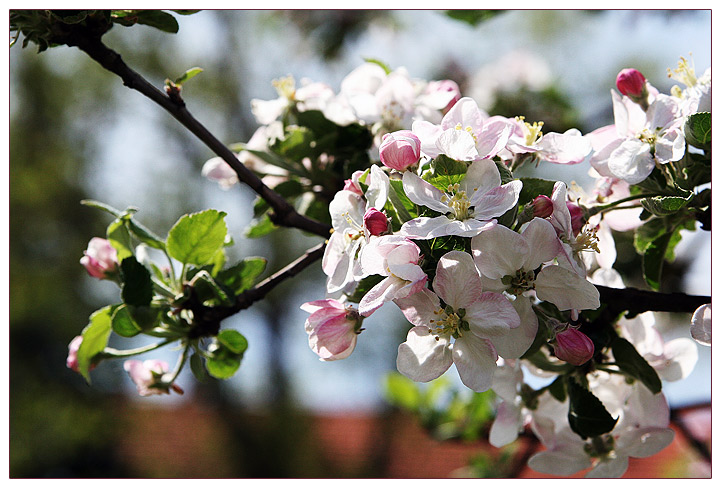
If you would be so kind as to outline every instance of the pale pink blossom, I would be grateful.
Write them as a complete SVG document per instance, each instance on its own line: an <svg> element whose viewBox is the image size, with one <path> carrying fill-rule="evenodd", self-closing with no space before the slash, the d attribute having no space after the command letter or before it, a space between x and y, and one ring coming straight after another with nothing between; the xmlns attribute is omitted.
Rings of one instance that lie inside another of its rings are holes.
<svg viewBox="0 0 721 488"><path fill-rule="evenodd" d="M118 262L117 251L107 239L95 237L90 240L87 250L84 251L84 256L80 259L80 263L85 267L90 276L100 279L107 279L117 272L118 268Z"/></svg>
<svg viewBox="0 0 721 488"><path fill-rule="evenodd" d="M454 363L464 384L475 391L480 392L490 388L498 357L493 342L494 338L501 337L520 325L520 319L508 299L499 293L486 292L482 289L481 280L470 255L461 251L451 251L439 259L432 291L426 289L395 302L414 327L408 332L407 339L398 349L397 366L400 372L415 381L427 382L439 377ZM446 306L441 307L441 299Z"/></svg>
<svg viewBox="0 0 721 488"><path fill-rule="evenodd" d="M310 314L305 323L305 329L309 336L309 345L322 361L329 361L343 359L349 356L354 349L360 332L361 318L357 311L334 299L325 299L304 303L300 308Z"/></svg>
<svg viewBox="0 0 721 488"><path fill-rule="evenodd" d="M171 384L164 380L164 376L168 373L169 369L168 365L165 361L152 359L143 361L137 360L127 360L124 364L124 369L129 375L131 379L135 384L139 395L143 396L147 396L159 394L169 394L171 389L177 393L182 394L183 390L175 384Z"/></svg>
<svg viewBox="0 0 721 488"><path fill-rule="evenodd" d="M419 217L404 223L399 233L410 238L427 239L448 235L471 237L494 225L493 219L499 217L516 205L522 186L521 181L517 180L501 185L500 173L494 162L489 160L475 162L470 165L463 180L444 190L440 190L411 172L404 172L403 185L405 193L412 202L429 208L443 214L436 217Z"/></svg>
<svg viewBox="0 0 721 488"><path fill-rule="evenodd" d="M533 153L538 159L557 164L577 164L583 161L592 149L591 141L583 135L576 129L570 129L563 133L552 132L545 134L541 131L543 122L527 123L523 117L518 117L514 119L506 119L513 129L505 148L501 155L505 159L509 159L515 155L520 154ZM501 118L497 116L491 119Z"/></svg>
<svg viewBox="0 0 721 488"><path fill-rule="evenodd" d="M374 275L384 276L383 280L372 288L364 295L359 304L359 311L362 316L368 316L388 301L406 297L420 291L426 284L427 276L418 264L420 259L420 250L417 245L405 237L394 235L378 236L369 241L360 254L360 265L365 276Z"/></svg>

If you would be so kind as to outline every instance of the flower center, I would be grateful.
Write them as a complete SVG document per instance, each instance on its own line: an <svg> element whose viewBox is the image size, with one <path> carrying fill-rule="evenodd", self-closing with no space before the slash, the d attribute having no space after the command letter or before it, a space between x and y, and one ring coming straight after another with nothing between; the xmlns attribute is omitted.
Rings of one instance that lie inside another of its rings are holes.
<svg viewBox="0 0 721 488"><path fill-rule="evenodd" d="M516 272L515 275L507 275L502 278L502 283L508 287L506 291L514 295L519 295L526 291L534 288L535 284L535 275L534 271L525 271L521 269Z"/></svg>
<svg viewBox="0 0 721 488"><path fill-rule="evenodd" d="M475 143L478 143L477 138L473 130L470 126L466 126L464 127L459 123L458 122L454 128L455 130L464 131L468 132L472 137Z"/></svg>
<svg viewBox="0 0 721 488"><path fill-rule="evenodd" d="M455 220L467 220L473 216L473 211L471 207L470 201L465 191L460 190L460 184L456 183L455 184L449 185L447 189L447 193L442 196L441 201L452 209Z"/></svg>
<svg viewBox="0 0 721 488"><path fill-rule="evenodd" d="M531 124L525 121L525 116L517 116L516 120L523 123L522 129L525 137L525 145L532 145L536 142L541 138L543 134L541 130L544 124L542 121Z"/></svg>
<svg viewBox="0 0 721 488"><path fill-rule="evenodd" d="M677 68L673 70L669 69L667 70L669 78L672 78L683 83L688 87L694 86L698 81L695 74L695 70L692 62L687 61L685 58L681 57Z"/></svg>
<svg viewBox="0 0 721 488"><path fill-rule="evenodd" d="M292 101L295 99L295 79L291 76L287 76L272 81L272 85L280 96Z"/></svg>
<svg viewBox="0 0 721 488"><path fill-rule="evenodd" d="M435 336L438 341L442 335L450 335L457 339L462 336L463 332L471 330L468 322L463 319L465 316L465 309L461 308L456 311L449 305L444 308L439 308L433 312L436 318L430 320L430 324L428 331Z"/></svg>
<svg viewBox="0 0 721 488"><path fill-rule="evenodd" d="M342 213L342 215L348 223L350 227L344 234L347 243L351 242L360 238L365 235L364 229L362 224L360 224L353 219L348 212Z"/></svg>
<svg viewBox="0 0 721 488"><path fill-rule="evenodd" d="M657 138L656 132L652 131L645 127L637 136L639 140L652 146L654 146Z"/></svg>
<svg viewBox="0 0 721 488"><path fill-rule="evenodd" d="M590 228L584 228L578 235L573 243L571 243L571 247L574 252L591 251L600 252L598 247L599 239L597 235L598 226Z"/></svg>
<svg viewBox="0 0 721 488"><path fill-rule="evenodd" d="M584 450L590 457L607 458L611 458L615 457L614 449L615 445L615 439L610 435L606 434L601 436L594 437L584 445Z"/></svg>

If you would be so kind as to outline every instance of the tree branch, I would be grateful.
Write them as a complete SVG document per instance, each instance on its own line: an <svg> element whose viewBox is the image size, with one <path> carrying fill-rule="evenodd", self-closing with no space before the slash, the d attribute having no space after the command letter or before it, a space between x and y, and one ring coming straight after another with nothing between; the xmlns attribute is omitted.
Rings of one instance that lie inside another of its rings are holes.
<svg viewBox="0 0 721 488"><path fill-rule="evenodd" d="M616 312L626 311L633 315L648 311L686 313L693 313L698 307L711 302L711 296L698 296L681 293L663 293L629 288L619 289L596 285L600 295L600 301Z"/></svg>
<svg viewBox="0 0 721 488"><path fill-rule="evenodd" d="M227 163L231 166L238 176L239 180L246 184L272 207L271 221L280 226L292 227L327 238L330 234L330 226L326 224L299 214L290 203L263 183L259 177L241 163L233 152L221 142L190 114L177 91L171 92L171 96L156 88L124 63L120 55L105 46L99 37L81 26L78 26L67 33L67 37L63 39L67 45L77 47L106 69L118 75L126 86L141 93L162 107Z"/></svg>

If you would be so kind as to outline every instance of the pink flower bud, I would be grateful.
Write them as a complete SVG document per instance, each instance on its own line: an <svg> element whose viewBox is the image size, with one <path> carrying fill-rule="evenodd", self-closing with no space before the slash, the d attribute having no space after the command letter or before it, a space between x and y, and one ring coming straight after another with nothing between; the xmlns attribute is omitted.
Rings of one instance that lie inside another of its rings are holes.
<svg viewBox="0 0 721 488"><path fill-rule="evenodd" d="M377 236L386 232L388 228L388 219L384 213L372 207L364 213L364 225L373 236Z"/></svg>
<svg viewBox="0 0 721 488"><path fill-rule="evenodd" d="M647 95L646 80L643 74L636 69L628 68L620 71L617 76L616 83L617 88L622 94L634 99L638 99L645 98Z"/></svg>
<svg viewBox="0 0 721 488"><path fill-rule="evenodd" d="M576 366L583 365L593 357L594 351L594 345L591 339L583 333L571 327L557 333L553 345L555 355L560 359Z"/></svg>
<svg viewBox="0 0 721 488"><path fill-rule="evenodd" d="M532 204L534 217L547 218L551 216L553 212L553 202L548 196L544 195L539 195L534 199Z"/></svg>
<svg viewBox="0 0 721 488"><path fill-rule="evenodd" d="M399 171L403 171L408 167L415 164L419 161L421 143L419 138L409 130L402 130L384 135L379 148L380 159L383 164L388 167Z"/></svg>
<svg viewBox="0 0 721 488"><path fill-rule="evenodd" d="M566 202L566 205L570 213L571 219L571 225L573 234L577 235L586 223L583 211L581 207L575 204L570 202Z"/></svg>
<svg viewBox="0 0 721 488"><path fill-rule="evenodd" d="M361 331L360 325L362 320L357 311L334 299L325 299L304 303L300 308L311 315L305 320L305 329L309 336L309 345L322 361L330 361L347 358L352 352L356 344L358 335Z"/></svg>
<svg viewBox="0 0 721 488"><path fill-rule="evenodd" d="M82 336L77 336L68 344L68 354L66 362L66 366L73 371L78 372L78 360L77 355L78 351L83 339Z"/></svg>
<svg viewBox="0 0 721 488"><path fill-rule="evenodd" d="M362 196L363 194L362 190L358 186L352 179L346 179L344 183L343 191L344 190L350 191L359 195Z"/></svg>
<svg viewBox="0 0 721 488"><path fill-rule="evenodd" d="M99 279L106 279L111 274L117 271L118 266L117 253L116 249L112 246L108 240L96 237L90 240L87 250L84 252L84 256L80 259L80 263L84 266L90 275Z"/></svg>

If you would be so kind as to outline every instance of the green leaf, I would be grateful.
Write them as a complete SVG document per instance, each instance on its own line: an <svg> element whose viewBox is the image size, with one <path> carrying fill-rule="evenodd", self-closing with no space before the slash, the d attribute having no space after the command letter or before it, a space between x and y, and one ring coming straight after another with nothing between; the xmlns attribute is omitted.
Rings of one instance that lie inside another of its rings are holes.
<svg viewBox="0 0 721 488"><path fill-rule="evenodd" d="M142 10L137 12L137 23L147 25L169 33L177 33L179 29L179 26L176 19L171 14L158 10Z"/></svg>
<svg viewBox="0 0 721 488"><path fill-rule="evenodd" d="M121 294L124 303L131 305L140 307L149 305L153 297L153 285L149 270L139 263L134 256L130 256L122 260L120 264L123 282Z"/></svg>
<svg viewBox="0 0 721 488"><path fill-rule="evenodd" d="M239 367L242 359L241 357L225 354L221 354L206 358L206 368L209 374L215 378L220 379L227 379L233 376Z"/></svg>
<svg viewBox="0 0 721 488"><path fill-rule="evenodd" d="M266 235L278 229L278 227L271 221L269 216L266 214L261 217L262 218L253 219L245 231L245 236L249 238L258 238Z"/></svg>
<svg viewBox="0 0 721 488"><path fill-rule="evenodd" d="M216 300L218 304L226 306L228 305L232 305L234 301L234 297L227 288L216 281L207 270L201 269L193 276L192 283L197 295L202 301L211 300Z"/></svg>
<svg viewBox="0 0 721 488"><path fill-rule="evenodd" d="M416 411L421 401L421 394L417 386L413 381L398 373L389 373L385 378L384 384L385 396L389 403L398 407L411 411Z"/></svg>
<svg viewBox="0 0 721 488"><path fill-rule="evenodd" d="M539 178L527 178L519 178L523 185L522 189L519 196L518 205L526 205L532 202L537 197L540 195L551 197L553 193L553 189L556 182Z"/></svg>
<svg viewBox="0 0 721 488"><path fill-rule="evenodd" d="M207 380L207 375L206 370L204 366L202 357L198 354L192 354L189 361L191 370L193 374L198 381L203 382Z"/></svg>
<svg viewBox="0 0 721 488"><path fill-rule="evenodd" d="M224 220L226 213L212 209L182 216L170 230L167 239L167 250L169 255L182 263L202 266L212 261L216 253L223 248L227 233L227 227Z"/></svg>
<svg viewBox="0 0 721 488"><path fill-rule="evenodd" d="M653 240L643 253L642 260L642 267L644 279L649 286L655 290L659 290L660 286L660 280L663 266L668 247L674 233L673 231L664 234Z"/></svg>
<svg viewBox="0 0 721 488"><path fill-rule="evenodd" d="M352 295L348 296L348 301L355 303L359 303L363 296L372 288L377 284L381 282L385 277L380 275L372 275L362 279L356 287Z"/></svg>
<svg viewBox="0 0 721 488"><path fill-rule="evenodd" d="M113 331L117 334L123 337L132 337L142 332L142 328L134 321L128 309L124 304L115 309L115 311L112 316L111 326Z"/></svg>
<svg viewBox="0 0 721 488"><path fill-rule="evenodd" d="M106 232L108 241L117 250L117 258L121 261L126 258L133 255L133 247L130 234L127 227L122 219L115 219L108 227Z"/></svg>
<svg viewBox="0 0 721 488"><path fill-rule="evenodd" d="M244 259L232 267L221 271L216 278L237 295L252 287L257 279L263 272L266 268L267 260L261 257L250 257Z"/></svg>
<svg viewBox="0 0 721 488"><path fill-rule="evenodd" d="M385 209L390 211L398 217L392 221L394 231L398 231L402 224L418 216L416 206L406 195L401 180L391 179L389 189L389 198L385 205Z"/></svg>
<svg viewBox="0 0 721 488"><path fill-rule="evenodd" d="M495 163L500 175L501 179L501 185L511 182L515 179L511 170L502 162L495 161Z"/></svg>
<svg viewBox="0 0 721 488"><path fill-rule="evenodd" d="M132 218L132 214L127 214L122 217L125 221L129 231L133 235L139 240L150 247L166 252L166 245L162 239L147 228Z"/></svg>
<svg viewBox="0 0 721 488"><path fill-rule="evenodd" d="M599 399L588 390L577 383L575 379L570 378L568 382L567 388L569 399L569 409L568 416L569 424L572 430L584 439L598 436L611 431L615 426L618 419L614 419L611 415L605 408Z"/></svg>
<svg viewBox="0 0 721 488"><path fill-rule="evenodd" d="M665 216L674 214L686 206L687 206L693 197L693 193L689 197L671 196L664 196L645 198L640 201L641 205L648 211L653 214L659 216Z"/></svg>
<svg viewBox="0 0 721 488"><path fill-rule="evenodd" d="M453 19L464 22L474 27L485 21L490 19L503 12L502 10L449 10L445 12L447 16Z"/></svg>
<svg viewBox="0 0 721 488"><path fill-rule="evenodd" d="M107 306L96 311L90 316L89 323L83 330L81 334L83 339L77 353L78 363L78 370L88 383L90 383L89 371L92 364L93 357L104 350L107 344L112 328L112 314L114 306Z"/></svg>
<svg viewBox="0 0 721 488"><path fill-rule="evenodd" d="M187 70L179 77L175 80L174 84L180 86L184 83L201 73L203 69L199 67L194 67Z"/></svg>
<svg viewBox="0 0 721 488"><path fill-rule="evenodd" d="M217 338L218 342L227 350L236 355L242 355L248 349L248 343L246 338L236 330L232 329L226 329L219 332Z"/></svg>
<svg viewBox="0 0 721 488"><path fill-rule="evenodd" d="M548 387L548 391L554 398L560 402L564 402L567 399L566 386L563 376L558 376Z"/></svg>
<svg viewBox="0 0 721 488"><path fill-rule="evenodd" d="M85 199L80 201L81 205L89 207L98 209L106 212L112 215L117 218L119 218L123 216L125 212L118 210L111 206L101 202L94 200L89 199Z"/></svg>
<svg viewBox="0 0 721 488"><path fill-rule="evenodd" d="M658 375L652 366L642 357L631 343L622 337L616 337L611 343L611 347L615 361L621 370L636 379L642 382L651 392L655 394L660 392L662 388L662 384Z"/></svg>
<svg viewBox="0 0 721 488"><path fill-rule="evenodd" d="M431 170L423 175L423 179L427 181L442 191L447 191L448 187L454 184L459 183L464 179L468 167L467 163L453 159L445 155L441 154L432 161L431 166Z"/></svg>
<svg viewBox="0 0 721 488"><path fill-rule="evenodd" d="M684 129L686 140L690 145L703 149L710 149L711 145L711 134L712 120L711 113L707 112L702 112L690 115L687 119Z"/></svg>

